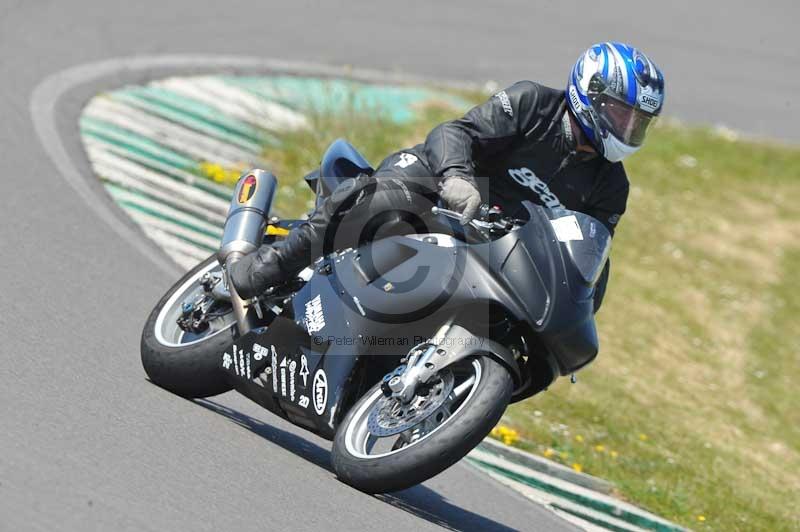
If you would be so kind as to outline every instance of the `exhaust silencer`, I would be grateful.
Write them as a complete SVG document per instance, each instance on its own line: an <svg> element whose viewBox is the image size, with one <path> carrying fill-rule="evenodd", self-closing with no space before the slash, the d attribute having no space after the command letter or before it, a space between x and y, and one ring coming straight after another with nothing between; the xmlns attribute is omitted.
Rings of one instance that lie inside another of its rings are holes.
<svg viewBox="0 0 800 532"><path fill-rule="evenodd" d="M270 209L277 186L277 180L274 175L264 170L254 169L243 175L237 183L228 213L224 229L221 247L218 253L218 261L225 267L226 283L230 293L233 311L237 321L239 334L243 335L259 325L254 312L249 312L248 305L236 292L235 288L226 276L230 266L242 257L258 249L262 242L268 219Z"/></svg>
<svg viewBox="0 0 800 532"><path fill-rule="evenodd" d="M254 251L261 245L269 215L270 209L277 186L277 178L272 174L264 170L255 169L244 174L235 187L233 196L225 224L221 247L218 253L218 260L223 265L232 254L245 255Z"/></svg>

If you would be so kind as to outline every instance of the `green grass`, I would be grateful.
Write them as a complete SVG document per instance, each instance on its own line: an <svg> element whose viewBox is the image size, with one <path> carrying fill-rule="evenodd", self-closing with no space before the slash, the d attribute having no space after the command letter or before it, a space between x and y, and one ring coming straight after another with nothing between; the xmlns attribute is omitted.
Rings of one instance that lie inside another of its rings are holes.
<svg viewBox="0 0 800 532"><path fill-rule="evenodd" d="M281 184L275 202L286 214L297 215L313 207L313 193L301 178L319 166L322 155L327 147L338 138L345 138L355 146L375 168L391 152L409 147L423 140L430 129L437 124L454 116L459 111L444 103L432 101L421 106L417 111L417 120L404 124L394 123L387 113L378 108L371 109L369 113L356 111L353 106L346 106L338 113L319 112L307 114L310 124L310 128L280 133L280 147L265 148L264 157L275 165L274 170Z"/></svg>
<svg viewBox="0 0 800 532"><path fill-rule="evenodd" d="M608 296L599 318L602 351L596 362L580 375L579 385L559 382L546 393L508 411L505 422L521 434L520 446L539 454L550 448L568 453L563 461L615 482L622 496L677 522L699 529L730 530L778 530L799 528L800 417L792 384L800 377L798 324L800 249L800 150L738 141L733 143L707 130L664 126L653 131L647 146L626 165L632 184L629 208L614 243L612 278Z"/></svg>
<svg viewBox="0 0 800 532"><path fill-rule="evenodd" d="M800 186L800 149L732 139L709 130L662 123L651 132L648 145L625 164L632 184L628 211L621 222L612 253L612 278L604 307L598 316L602 348L597 361L580 373L577 385L562 378L547 392L510 408L502 422L520 435L515 445L615 482L618 495L678 523L702 530L800 530L800 406L795 383L800 381ZM322 150L337 137L347 137L375 164L392 151L418 143L435 124L459 112L432 104L420 110L416 123L397 127L378 113L322 114L312 117L313 129L282 135L284 151L267 153L283 183L278 201L297 213L306 210L313 195L298 178L318 165Z"/></svg>

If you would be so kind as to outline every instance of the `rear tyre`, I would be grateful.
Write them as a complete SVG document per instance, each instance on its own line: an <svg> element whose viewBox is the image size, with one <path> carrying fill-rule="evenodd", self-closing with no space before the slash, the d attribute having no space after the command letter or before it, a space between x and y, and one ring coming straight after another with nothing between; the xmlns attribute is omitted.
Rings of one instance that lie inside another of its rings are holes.
<svg viewBox="0 0 800 532"><path fill-rule="evenodd" d="M176 322L182 304L203 291L199 281L205 273L219 272L220 267L215 256L211 256L196 266L177 282L157 304L146 321L141 340L141 360L146 373L153 383L169 391L187 398L195 398L213 396L232 389L221 368L221 358L224 352L230 348L237 336L235 321L231 312L211 321L209 329L200 335L190 335L181 331Z"/></svg>
<svg viewBox="0 0 800 532"><path fill-rule="evenodd" d="M445 368L444 372L451 370L454 376L442 375L442 387L451 403L444 402L435 412L417 425L396 436L389 436L383 450L376 451L383 439L374 435L376 416L369 413L375 408L383 408L382 412L388 412L380 383L368 391L350 410L337 431L332 451L333 468L340 480L366 493L379 493L405 489L431 478L454 464L480 443L500 419L510 399L513 387L512 377L506 368L490 356L482 355L461 361L461 368ZM474 382L468 390L469 379L474 378ZM473 371L473 377L468 376L467 371Z"/></svg>

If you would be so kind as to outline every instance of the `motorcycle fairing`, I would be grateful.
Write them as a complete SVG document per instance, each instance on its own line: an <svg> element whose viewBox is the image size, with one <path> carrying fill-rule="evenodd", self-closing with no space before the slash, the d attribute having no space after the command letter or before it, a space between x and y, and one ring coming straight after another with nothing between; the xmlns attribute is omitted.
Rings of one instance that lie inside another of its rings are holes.
<svg viewBox="0 0 800 532"><path fill-rule="evenodd" d="M588 279L588 256L594 252L601 271L607 258L610 236L602 224L585 214L563 210L551 210L525 202L525 206L529 213L530 221L497 241L516 238L516 244L506 257L501 267L501 276L511 286L525 288L513 291L524 307L528 323L549 354L554 356L562 376L573 373L593 360L598 353L599 344L594 317L593 295L596 278ZM550 221L566 216L574 216L581 227L586 227L582 240L560 241ZM540 291L544 285L546 296ZM495 242L486 245L494 246Z"/></svg>
<svg viewBox="0 0 800 532"><path fill-rule="evenodd" d="M583 248L600 246L591 240L605 238L600 228L584 242L560 242L556 236L549 220L564 215L527 203L530 221L491 243L442 247L407 237L395 236L371 243L368 254L358 250L350 250L337 256L334 271L347 295L342 302L354 311L353 295L373 327L380 323L387 333L391 324L429 332L462 307L468 306L489 317L490 305L498 304L517 320L528 325L548 351L538 356L553 356L562 375L570 373L590 362L596 355L599 347L593 312L593 286L587 282L572 256ZM578 218L592 218L575 213Z"/></svg>
<svg viewBox="0 0 800 532"><path fill-rule="evenodd" d="M441 325L464 308L489 316L491 305L500 306L515 319L528 325L546 352L528 354L556 361L540 367L557 367L563 376L590 362L597 355L598 341L593 317L592 286L570 256L567 242L558 241L550 223L552 212L528 203L530 222L487 244L442 246L414 238L392 236L369 244L363 248L335 253L318 262L311 278L291 299L289 307L266 328L254 331L237 341L235 346L250 362L249 372L234 364L225 369L239 391L271 411L329 439L333 437L338 420L346 413L348 389L362 355L370 355L370 365L381 366L381 354L388 365L394 364L417 343L428 340ZM519 368L509 354L495 353L520 382ZM370 343L370 338L397 338L392 345ZM255 362L255 352L261 353L261 359ZM472 331L484 337L484 331Z"/></svg>
<svg viewBox="0 0 800 532"><path fill-rule="evenodd" d="M311 277L306 285L293 296L289 307L267 327L253 331L235 342L235 348L249 356L251 361L251 371L242 373L233 366L224 369L238 391L274 413L329 439L333 438L336 426L338 406L361 350L342 341L337 341L327 333L335 331L349 331L349 321L328 275L317 273ZM257 353L263 353L259 361L254 360Z"/></svg>

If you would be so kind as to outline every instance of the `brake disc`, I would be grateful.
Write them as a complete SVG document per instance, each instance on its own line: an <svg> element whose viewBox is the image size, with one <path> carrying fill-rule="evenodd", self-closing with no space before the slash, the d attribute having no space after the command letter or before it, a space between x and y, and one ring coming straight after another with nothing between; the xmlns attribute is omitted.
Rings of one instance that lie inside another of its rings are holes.
<svg viewBox="0 0 800 532"><path fill-rule="evenodd" d="M419 424L436 412L445 402L453 389L454 379L452 372L445 371L436 376L438 380L427 386L427 395L417 394L409 403L404 404L394 397L381 397L375 404L370 412L368 420L368 428L370 433L379 437L386 437L404 432Z"/></svg>

